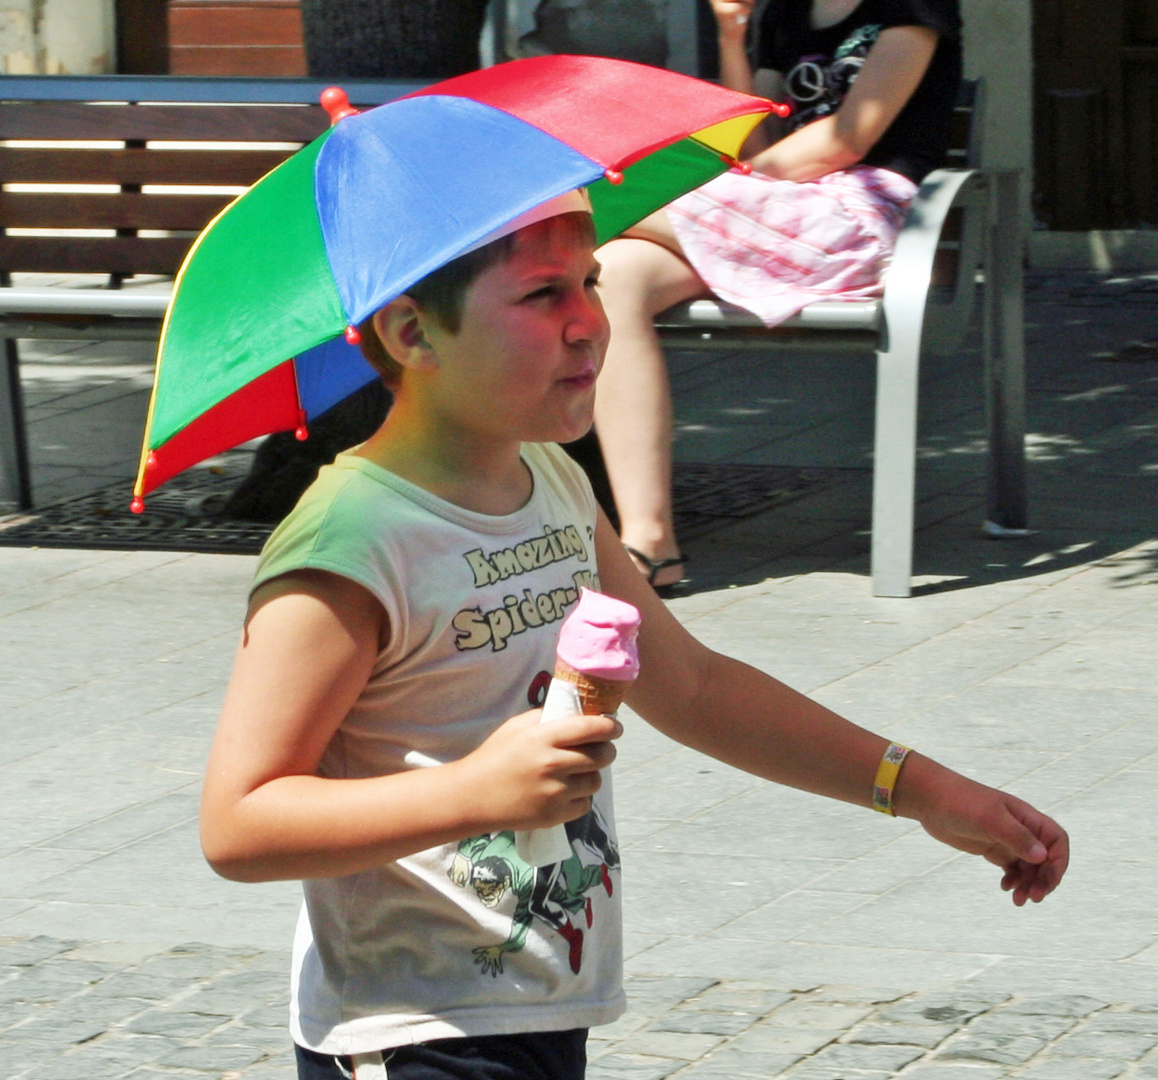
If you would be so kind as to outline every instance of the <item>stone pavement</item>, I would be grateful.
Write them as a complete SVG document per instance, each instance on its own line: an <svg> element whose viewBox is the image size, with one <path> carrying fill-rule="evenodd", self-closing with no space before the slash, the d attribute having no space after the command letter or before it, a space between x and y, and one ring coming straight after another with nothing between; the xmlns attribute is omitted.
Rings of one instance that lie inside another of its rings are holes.
<svg viewBox="0 0 1158 1080"><path fill-rule="evenodd" d="M963 990L914 993L831 986L785 989L758 981L724 981L692 976L629 976L630 1012L617 1023L593 1033L590 1080L662 1080L669 1077L721 1080L780 1076L794 1080L831 1080L834 1076L878 1080L898 1075L917 1080L990 1080L1010 1076L1049 1080L1097 1080L1121 1075L1125 1059L1140 1061L1131 1077L1158 1078L1158 1054L1147 1055L1158 1043L1158 1008L1112 1005L1082 993L1023 996ZM67 941L41 936L0 945L0 963L16 977L0 985L0 996L15 1024L0 1039L7 1077L46 1080L125 1076L138 1080L207 1075L267 1080L294 1075L292 1053L285 1038L285 951L188 945L165 949Z"/></svg>
<svg viewBox="0 0 1158 1080"><path fill-rule="evenodd" d="M623 1020L593 1033L591 1078L772 1077L823 1080L1158 1077L1158 822L1155 634L1158 630L1158 365L1142 342L1158 337L1158 277L1034 276L1029 295L1032 537L995 543L979 536L981 411L974 351L929 366L922 438L918 595L908 600L872 599L865 579L869 364L681 356L674 363L683 458L831 467L844 482L691 542L693 589L670 606L705 641L774 673L862 723L1033 801L1062 820L1073 836L1074 862L1065 885L1041 907L1013 909L986 863L944 849L911 825L760 782L674 745L629 715L615 778L622 842L630 1008ZM239 885L216 879L198 856L195 819L199 776L236 639L252 557L0 548L0 1059L5 1080L181 1076L259 1079L292 1076L284 1028L286 951L298 902L294 884ZM52 379L32 371L33 427L39 469L52 465L56 492L108 481L141 403L136 357L88 359L83 352L39 359Z"/></svg>

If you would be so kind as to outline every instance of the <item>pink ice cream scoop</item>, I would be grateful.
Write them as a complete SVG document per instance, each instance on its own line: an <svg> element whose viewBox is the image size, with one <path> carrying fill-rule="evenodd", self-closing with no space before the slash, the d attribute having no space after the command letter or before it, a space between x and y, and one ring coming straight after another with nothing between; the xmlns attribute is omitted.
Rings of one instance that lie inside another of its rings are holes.
<svg viewBox="0 0 1158 1080"><path fill-rule="evenodd" d="M598 679L629 682L637 676L639 670L637 639L640 623L640 614L634 606L604 594L582 588L578 604L562 625L557 644L557 658L576 672Z"/></svg>
<svg viewBox="0 0 1158 1080"><path fill-rule="evenodd" d="M577 712L588 715L614 715L639 670L637 643L640 615L636 607L606 595L583 588L577 606L563 623L557 643L554 676L549 686L541 716L542 721L549 722ZM558 825L550 828L516 832L516 850L527 865L544 866L562 862L574 854L564 826Z"/></svg>

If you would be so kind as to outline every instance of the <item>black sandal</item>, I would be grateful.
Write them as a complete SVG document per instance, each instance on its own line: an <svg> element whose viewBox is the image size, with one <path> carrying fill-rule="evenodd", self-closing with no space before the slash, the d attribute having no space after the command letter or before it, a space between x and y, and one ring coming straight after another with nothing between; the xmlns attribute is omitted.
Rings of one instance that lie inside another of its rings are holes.
<svg viewBox="0 0 1158 1080"><path fill-rule="evenodd" d="M682 554L664 559L654 560L628 545L622 544L628 554L646 566L648 570L646 581L656 592L660 597L668 597L676 594L683 583L683 579L675 582L659 585L655 584L655 578L660 571L669 567L683 564L689 561L687 557Z"/></svg>

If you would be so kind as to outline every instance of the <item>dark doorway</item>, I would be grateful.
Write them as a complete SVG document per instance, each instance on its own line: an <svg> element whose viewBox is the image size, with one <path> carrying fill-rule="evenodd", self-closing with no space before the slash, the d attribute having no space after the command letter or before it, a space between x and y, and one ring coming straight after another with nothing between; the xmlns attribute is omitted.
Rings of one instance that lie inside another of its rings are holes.
<svg viewBox="0 0 1158 1080"><path fill-rule="evenodd" d="M1154 0L1034 0L1035 214L1049 229L1158 228L1158 2Z"/></svg>
<svg viewBox="0 0 1158 1080"><path fill-rule="evenodd" d="M166 74L169 68L166 0L116 0L115 10L116 24L117 72L121 74Z"/></svg>

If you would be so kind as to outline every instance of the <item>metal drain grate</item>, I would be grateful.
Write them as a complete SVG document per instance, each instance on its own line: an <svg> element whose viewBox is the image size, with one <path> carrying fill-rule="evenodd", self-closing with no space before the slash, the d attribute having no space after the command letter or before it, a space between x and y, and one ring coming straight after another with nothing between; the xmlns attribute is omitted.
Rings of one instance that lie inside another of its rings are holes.
<svg viewBox="0 0 1158 1080"><path fill-rule="evenodd" d="M32 511L0 519L0 545L122 550L166 550L211 553L248 554L259 552L272 529L272 524L223 520L207 512L215 503L219 504L245 474L252 456L246 453L217 466L192 469L175 477L147 498L147 512L136 516L128 509L132 497L131 482L116 483L95 492L62 500Z"/></svg>
<svg viewBox="0 0 1158 1080"><path fill-rule="evenodd" d="M148 497L146 513L136 516L128 510L131 494L129 483L114 484L93 493L64 500L27 513L0 518L0 545L126 550L165 550L214 553L257 554L274 527L270 524L219 519L211 513L243 476L251 458L243 455L222 465L188 470ZM719 527L828 488L846 479L853 470L796 468L756 465L718 464L676 464L673 487L676 524L681 538L690 539Z"/></svg>
<svg viewBox="0 0 1158 1080"><path fill-rule="evenodd" d="M833 486L860 470L809 468L738 464L687 464L675 465L673 480L673 506L677 532L682 539L689 539L737 520L744 519Z"/></svg>

